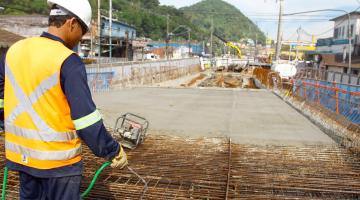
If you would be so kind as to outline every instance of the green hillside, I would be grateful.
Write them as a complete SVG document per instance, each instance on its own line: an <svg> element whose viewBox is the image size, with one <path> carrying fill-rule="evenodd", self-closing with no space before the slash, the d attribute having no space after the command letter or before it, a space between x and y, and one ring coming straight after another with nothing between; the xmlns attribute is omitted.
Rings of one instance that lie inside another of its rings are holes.
<svg viewBox="0 0 360 200"><path fill-rule="evenodd" d="M257 38L261 43L265 42L265 36L255 24L245 16L236 7L221 0L204 0L196 4L188 7L181 8L185 15L194 25L206 30L210 30L211 26L211 19L213 19L214 27L214 32L219 35L228 40L234 41L238 41L245 38L250 38L254 40Z"/></svg>
<svg viewBox="0 0 360 200"><path fill-rule="evenodd" d="M114 16L119 20L135 26L137 29L139 37L146 37L155 40L165 40L166 34L167 15L169 15L169 31L171 32L181 25L191 28L191 35L193 40L209 42L210 34L211 18L213 18L215 31L218 35L232 41L238 41L244 38L250 38L255 39L256 32L259 41L265 41L265 36L252 22L237 9L233 6L220 0L206 0L189 7L178 9L174 7L161 5L158 0L113 0ZM31 14L42 14L47 15L49 11L47 7L46 0L0 0L0 7L6 8L0 14L16 15ZM108 15L109 1L101 0L102 15ZM93 8L93 15L95 19L97 15L97 0L90 0ZM214 49L216 52L221 53L222 43L215 40ZM173 41L178 39L182 40L187 39L187 34L172 39ZM183 29L178 29L174 34L187 32Z"/></svg>
<svg viewBox="0 0 360 200"><path fill-rule="evenodd" d="M114 17L122 21L135 26L140 37L147 37L156 40L165 40L166 37L167 15L169 15L169 30L171 31L180 25L184 25L190 27L192 31L192 39L201 39L204 34L202 30L190 23L185 17L182 12L174 7L160 5L159 0L113 0ZM45 0L0 0L0 7L4 7L5 11L0 11L0 14L11 15L36 14L42 14L47 15L49 11ZM108 15L109 1L101 0L102 15ZM97 13L97 0L90 0L93 10L93 16L96 17ZM187 33L183 36L178 36L184 39L187 38ZM179 29L178 32L184 32L184 30Z"/></svg>

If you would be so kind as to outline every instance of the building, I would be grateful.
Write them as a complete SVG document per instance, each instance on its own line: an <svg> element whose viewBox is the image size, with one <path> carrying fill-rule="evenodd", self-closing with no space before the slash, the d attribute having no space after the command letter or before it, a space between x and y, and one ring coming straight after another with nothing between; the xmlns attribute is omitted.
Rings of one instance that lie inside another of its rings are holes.
<svg viewBox="0 0 360 200"><path fill-rule="evenodd" d="M136 38L137 34L136 29L135 27L120 21L112 19L112 38L115 40L120 39L124 39L133 40ZM104 37L109 37L110 35L110 29L109 18L107 17L102 16L101 25L101 36Z"/></svg>
<svg viewBox="0 0 360 200"><path fill-rule="evenodd" d="M186 58L190 57L194 55L202 55L203 49L203 45L194 43L193 42L189 44L188 42L169 43L167 44L163 42L151 42L147 45L150 52L155 54L159 56L159 58L164 59L166 58L166 46L167 48L167 52L170 59L175 59Z"/></svg>
<svg viewBox="0 0 360 200"><path fill-rule="evenodd" d="M136 40L137 32L135 27L120 21L113 19L112 24L111 41L110 38L110 21L108 17L102 16L101 18L100 33L101 43L100 47L101 51L101 57L110 57L110 40L111 42L111 55L114 60L122 58L124 60L133 60L133 56L134 52L132 43ZM81 42L81 49L80 53L83 57L92 56L99 56L99 40L98 27L97 22L92 22L92 30L85 36Z"/></svg>
<svg viewBox="0 0 360 200"><path fill-rule="evenodd" d="M24 39L24 37L18 35L2 29L0 29L0 56L1 56L7 51L9 47L18 41Z"/></svg>
<svg viewBox="0 0 360 200"><path fill-rule="evenodd" d="M334 22L333 37L329 38L318 39L315 52L318 56L320 65L320 68L326 69L330 71L338 72L343 73L348 73L349 49L349 39L347 34L349 30L349 32L352 44L352 49L351 53L352 57L352 67L351 74L359 75L360 69L360 12L354 12L350 13L351 18L350 23L350 31L348 25L348 15L343 15L330 20Z"/></svg>
<svg viewBox="0 0 360 200"><path fill-rule="evenodd" d="M0 16L0 25L1 29L3 29L24 37L34 37L39 36L43 33L41 32L47 31L48 27L48 16L35 15L17 16L11 16L3 15L5 16Z"/></svg>

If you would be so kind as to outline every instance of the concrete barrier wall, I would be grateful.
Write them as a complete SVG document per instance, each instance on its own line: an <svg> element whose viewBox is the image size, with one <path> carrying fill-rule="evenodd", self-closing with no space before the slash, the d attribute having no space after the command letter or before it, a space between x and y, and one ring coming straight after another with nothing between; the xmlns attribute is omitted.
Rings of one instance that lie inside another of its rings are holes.
<svg viewBox="0 0 360 200"><path fill-rule="evenodd" d="M97 92L108 91L113 89L131 86L151 85L157 83L178 78L192 73L198 72L200 69L200 58L190 58L192 59L170 60L159 61L149 62L140 62L120 63L101 65L88 65L86 70L88 75L88 83L90 87L93 92Z"/></svg>

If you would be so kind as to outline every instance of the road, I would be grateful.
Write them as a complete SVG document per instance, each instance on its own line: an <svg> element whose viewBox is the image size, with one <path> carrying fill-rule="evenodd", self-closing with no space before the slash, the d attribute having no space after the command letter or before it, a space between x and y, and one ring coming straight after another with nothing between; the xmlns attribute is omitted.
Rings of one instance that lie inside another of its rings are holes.
<svg viewBox="0 0 360 200"><path fill-rule="evenodd" d="M114 124L116 117L123 113L130 112L146 117L150 122L150 134L162 134L185 137L208 137L227 136L231 137L233 142L238 143L246 143L262 145L275 144L275 145L318 144L334 144L332 140L319 129L303 116L269 91L263 90L258 90L206 89L200 89L196 88L188 89L162 88L133 88L112 92L95 94L94 99L103 116L106 123L112 126Z"/></svg>

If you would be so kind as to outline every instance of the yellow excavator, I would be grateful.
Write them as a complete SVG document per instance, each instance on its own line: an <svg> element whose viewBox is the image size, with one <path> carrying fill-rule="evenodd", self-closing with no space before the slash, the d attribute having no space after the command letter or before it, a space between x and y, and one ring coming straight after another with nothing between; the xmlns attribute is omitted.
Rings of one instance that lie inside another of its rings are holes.
<svg viewBox="0 0 360 200"><path fill-rule="evenodd" d="M242 54L240 48L233 43L228 41L216 34L213 35L215 36L220 40L225 43L228 47L235 49L237 52L238 59L239 58L241 59L242 58Z"/></svg>

